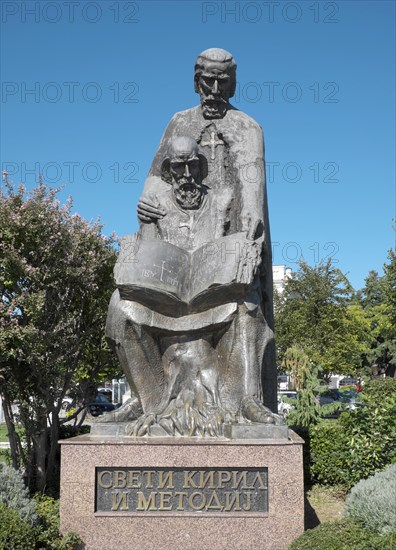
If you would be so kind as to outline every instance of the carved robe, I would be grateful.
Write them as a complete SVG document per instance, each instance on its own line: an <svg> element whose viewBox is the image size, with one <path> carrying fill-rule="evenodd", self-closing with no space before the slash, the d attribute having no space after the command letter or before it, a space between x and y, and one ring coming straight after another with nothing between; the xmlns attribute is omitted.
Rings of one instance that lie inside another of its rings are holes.
<svg viewBox="0 0 396 550"><path fill-rule="evenodd" d="M248 307L252 312L258 302L265 321L265 328L260 329L256 336L252 334L248 338L262 338L266 341L261 356L257 359L260 363L261 379L261 389L254 394L263 398L263 403L273 411L277 411L276 392L276 371L272 300L273 293L272 258L265 171L263 131L259 124L243 112L231 108L222 119L207 120L203 117L201 105L176 113L165 130L148 175L160 177L162 164L170 139L185 135L194 138L205 153L208 164L208 175L205 182L215 196L218 207L211 215L224 217L216 222L216 238L229 234L246 231L252 239L264 235L264 243L262 257L261 277L256 284L256 296L249 296L247 302L252 301ZM224 142L211 146L211 142ZM256 234L251 234L257 226Z"/></svg>
<svg viewBox="0 0 396 550"><path fill-rule="evenodd" d="M225 409L236 416L243 398L248 395L262 400L266 406L276 412L276 372L273 333L271 250L265 184L263 135L260 126L248 116L236 110L229 110L223 119L207 120L202 116L201 106L175 114L165 131L145 184L143 196L159 190L156 186L161 179L161 167L167 152L169 140L178 136L190 136L198 142L208 161L208 174L204 184L208 186L210 198L196 215L195 225L198 230L195 236L189 233L190 245L194 247L199 241L207 242L207 235L212 240L235 233L245 232L249 238L263 240L261 268L248 295L237 302L227 301L223 305L183 317L168 317L135 302L120 300L118 291L114 292L108 315L106 334L115 347L129 382L141 401L144 412L160 412L170 400L169 381L174 355L167 352L171 338L178 342L179 355L187 349L186 364L188 369L188 353L192 364L202 364L201 377L202 383L215 402L219 400ZM166 233L166 215L161 230L161 224L143 224L142 233L159 238L171 239ZM199 224L199 214L211 215L211 224ZM183 346L184 339L191 344L189 348Z"/></svg>

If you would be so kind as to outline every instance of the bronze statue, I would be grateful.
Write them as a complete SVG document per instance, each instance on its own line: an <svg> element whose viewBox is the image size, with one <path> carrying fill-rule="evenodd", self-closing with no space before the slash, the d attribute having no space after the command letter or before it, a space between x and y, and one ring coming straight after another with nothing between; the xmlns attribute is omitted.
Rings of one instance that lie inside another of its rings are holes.
<svg viewBox="0 0 396 550"><path fill-rule="evenodd" d="M124 239L115 271L117 288L110 303L106 333L120 360L134 396L118 413L119 420L129 421L127 432L139 436L150 434L221 436L225 426L258 424L272 425L282 423L276 412L276 374L273 327L271 250L265 180L263 135L260 125L228 103L235 90L237 64L229 52L214 48L200 54L195 65L194 85L201 101L197 107L175 114L166 129L148 175L138 207L140 232Z"/></svg>

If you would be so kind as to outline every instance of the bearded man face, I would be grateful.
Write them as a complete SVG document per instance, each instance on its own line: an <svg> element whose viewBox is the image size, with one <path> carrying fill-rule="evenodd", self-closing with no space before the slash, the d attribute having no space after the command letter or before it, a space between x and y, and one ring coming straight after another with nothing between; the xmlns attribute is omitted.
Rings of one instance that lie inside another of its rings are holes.
<svg viewBox="0 0 396 550"><path fill-rule="evenodd" d="M223 118L230 107L229 100L235 94L236 78L236 63L231 54L225 50L215 48L211 48L201 53L198 57L195 65L194 84L195 91L199 94L201 105L203 115L205 119L216 119Z"/></svg>
<svg viewBox="0 0 396 550"><path fill-rule="evenodd" d="M193 139L185 137L181 137L173 140L169 157L170 163L170 174L172 178L173 195L177 203L184 209L196 209L200 207L203 199L203 191L201 170L197 144Z"/></svg>

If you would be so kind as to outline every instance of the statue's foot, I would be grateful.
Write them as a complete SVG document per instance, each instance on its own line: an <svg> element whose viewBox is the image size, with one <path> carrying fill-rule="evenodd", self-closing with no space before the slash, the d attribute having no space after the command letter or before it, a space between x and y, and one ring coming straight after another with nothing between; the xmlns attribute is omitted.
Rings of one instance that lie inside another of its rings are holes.
<svg viewBox="0 0 396 550"><path fill-rule="evenodd" d="M147 413L142 415L134 422L132 422L126 426L125 432L127 435L131 435L135 437L141 437L149 434L150 428L156 421L156 415L153 413Z"/></svg>
<svg viewBox="0 0 396 550"><path fill-rule="evenodd" d="M137 398L129 398L122 406L114 410L104 414L96 418L95 421L97 423L120 422L124 422L136 419L142 414L142 410L140 402Z"/></svg>
<svg viewBox="0 0 396 550"><path fill-rule="evenodd" d="M195 393L191 390L183 389L176 398L172 400L163 412L158 417L158 423L170 435L192 436L197 435L203 435L204 431L204 427L201 416L194 403Z"/></svg>
<svg viewBox="0 0 396 550"><path fill-rule="evenodd" d="M274 413L267 407L262 404L258 399L252 396L245 396L241 404L241 411L243 418L244 418L252 422L256 422L266 424L278 424L276 425L284 424L284 420L281 416Z"/></svg>
<svg viewBox="0 0 396 550"><path fill-rule="evenodd" d="M176 398L171 401L165 411L157 417L158 423L170 436L209 436L214 437L222 435L222 428L226 412L219 406L213 403L208 403L197 400L195 392L191 390L183 389Z"/></svg>

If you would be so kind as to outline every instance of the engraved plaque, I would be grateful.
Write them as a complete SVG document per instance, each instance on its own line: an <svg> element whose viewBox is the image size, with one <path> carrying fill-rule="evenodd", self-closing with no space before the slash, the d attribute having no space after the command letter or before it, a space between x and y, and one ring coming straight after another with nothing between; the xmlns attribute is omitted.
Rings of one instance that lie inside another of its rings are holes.
<svg viewBox="0 0 396 550"><path fill-rule="evenodd" d="M234 513L246 515L260 513L265 515L268 511L268 468L183 468L97 467L95 475L96 495L95 512L112 513L152 514L157 513L170 515L183 513L194 514L227 514Z"/></svg>

